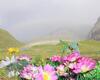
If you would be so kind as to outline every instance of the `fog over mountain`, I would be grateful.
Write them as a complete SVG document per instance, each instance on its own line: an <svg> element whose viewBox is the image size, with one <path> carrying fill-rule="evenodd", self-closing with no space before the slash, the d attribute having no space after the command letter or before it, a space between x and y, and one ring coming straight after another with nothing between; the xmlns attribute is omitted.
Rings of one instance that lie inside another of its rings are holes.
<svg viewBox="0 0 100 80"><path fill-rule="evenodd" d="M43 38L43 37L47 38L48 37L50 38L54 37L55 39L55 36L60 38L64 37L71 39L83 39L87 37L88 33L94 25L94 24L99 16L100 16L100 0L0 0L0 28L3 28L7 30L14 36L19 40L23 42L31 41L38 38ZM61 36L62 35L64 36Z"/></svg>

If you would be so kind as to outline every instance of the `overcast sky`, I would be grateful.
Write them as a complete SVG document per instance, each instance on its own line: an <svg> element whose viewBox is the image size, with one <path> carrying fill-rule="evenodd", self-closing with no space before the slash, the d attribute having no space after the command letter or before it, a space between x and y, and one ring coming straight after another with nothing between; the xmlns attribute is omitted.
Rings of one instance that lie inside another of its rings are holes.
<svg viewBox="0 0 100 80"><path fill-rule="evenodd" d="M33 39L33 37L38 36L40 36L46 34L55 29L59 27L63 27L64 26L68 27L68 25L75 25L75 27L72 26L73 30L74 28L78 28L77 25L80 25L81 28L81 25L88 25L92 27L94 23L95 23L97 19L100 15L100 0L0 0L0 27L6 29L12 34L19 40L24 41L28 41Z"/></svg>

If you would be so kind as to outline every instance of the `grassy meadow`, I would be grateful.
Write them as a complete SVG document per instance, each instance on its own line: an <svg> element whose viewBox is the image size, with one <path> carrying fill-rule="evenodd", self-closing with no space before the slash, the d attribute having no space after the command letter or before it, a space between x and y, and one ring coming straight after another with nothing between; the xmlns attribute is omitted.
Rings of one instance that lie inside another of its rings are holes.
<svg viewBox="0 0 100 80"><path fill-rule="evenodd" d="M62 46L61 48L61 45L57 44L58 45L50 45L46 44L48 45L44 44L46 45L40 45L34 46L24 51L21 51L21 53L25 53L30 55L35 58L35 57L40 56L44 58L46 58L53 55L62 55L61 50ZM87 56L95 58L99 58L100 56L100 42L96 41L87 40L85 41L80 41L79 44L80 51L81 55ZM65 51L64 55L68 54L66 52Z"/></svg>
<svg viewBox="0 0 100 80"><path fill-rule="evenodd" d="M30 48L24 49L26 50L21 50L17 55L23 54L27 54L33 57L34 58L38 57L39 56L43 58L45 58L49 57L53 55L62 55L61 50L62 46L58 44L56 45L45 44L43 45L37 45ZM86 41L80 41L79 43L79 47L81 55L87 56L95 58L98 58L99 60L100 54L100 42L98 41L88 40L84 40ZM0 59L4 58L6 56L10 56L7 52L6 48L5 50L0 50ZM64 55L68 54L66 52L65 51Z"/></svg>

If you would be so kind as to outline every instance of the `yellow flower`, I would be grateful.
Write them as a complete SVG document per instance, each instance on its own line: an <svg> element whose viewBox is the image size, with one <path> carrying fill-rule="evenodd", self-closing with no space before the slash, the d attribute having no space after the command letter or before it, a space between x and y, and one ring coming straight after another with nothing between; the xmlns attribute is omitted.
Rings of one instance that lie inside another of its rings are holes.
<svg viewBox="0 0 100 80"><path fill-rule="evenodd" d="M8 51L10 54L18 53L19 51L19 49L17 48L9 48Z"/></svg>
<svg viewBox="0 0 100 80"><path fill-rule="evenodd" d="M47 72L43 72L43 80L51 80L50 77L50 76Z"/></svg>

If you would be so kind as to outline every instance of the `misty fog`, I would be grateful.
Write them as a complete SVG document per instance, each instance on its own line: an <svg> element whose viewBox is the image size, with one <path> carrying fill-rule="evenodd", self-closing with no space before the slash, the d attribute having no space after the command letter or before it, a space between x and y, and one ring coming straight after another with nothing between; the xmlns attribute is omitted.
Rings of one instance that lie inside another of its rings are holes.
<svg viewBox="0 0 100 80"><path fill-rule="evenodd" d="M82 38L86 38L89 32L94 25L97 19L100 15L100 0L0 0L0 28L6 29L7 30L17 39L21 41L27 42L25 41L31 41L35 39L36 38L50 36L58 34L61 34L67 36L67 35L71 36L71 39L77 38L81 39Z"/></svg>

